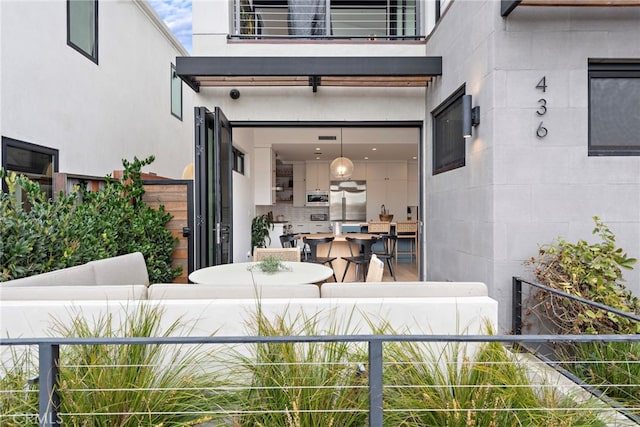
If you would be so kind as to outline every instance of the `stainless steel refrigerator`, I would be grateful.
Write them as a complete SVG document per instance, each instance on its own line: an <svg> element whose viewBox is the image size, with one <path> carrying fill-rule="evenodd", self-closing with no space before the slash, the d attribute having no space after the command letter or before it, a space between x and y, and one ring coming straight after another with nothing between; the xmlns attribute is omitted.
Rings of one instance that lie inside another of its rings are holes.
<svg viewBox="0 0 640 427"><path fill-rule="evenodd" d="M329 198L330 204L330 221L335 221L346 222L350 221L355 222L362 222L366 221L366 181L355 181L331 181Z"/></svg>

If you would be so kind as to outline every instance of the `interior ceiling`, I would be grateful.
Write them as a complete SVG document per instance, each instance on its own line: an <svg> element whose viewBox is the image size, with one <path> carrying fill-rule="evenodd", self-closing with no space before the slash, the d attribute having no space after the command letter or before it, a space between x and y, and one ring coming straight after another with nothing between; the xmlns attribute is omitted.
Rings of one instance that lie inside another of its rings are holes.
<svg viewBox="0 0 640 427"><path fill-rule="evenodd" d="M410 160L417 158L420 138L419 128L413 127L404 128L400 127L381 128L351 127L347 128L331 127L310 128L279 127L267 128L233 128L234 139L240 138L248 140L253 140L255 145L271 145L280 161L332 160L340 155L340 143L342 134L343 145L342 149L343 155L355 161L360 160L380 161L391 160ZM336 137L336 140L319 140L320 136Z"/></svg>

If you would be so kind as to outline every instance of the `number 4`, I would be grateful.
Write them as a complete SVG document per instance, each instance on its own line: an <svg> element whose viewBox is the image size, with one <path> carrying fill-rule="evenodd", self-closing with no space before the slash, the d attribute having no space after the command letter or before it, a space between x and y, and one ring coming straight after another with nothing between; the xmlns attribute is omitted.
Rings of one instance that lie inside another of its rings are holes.
<svg viewBox="0 0 640 427"><path fill-rule="evenodd" d="M543 77L538 83L536 86L536 89L540 89L544 92L546 92L547 85L546 84L546 76L543 76Z"/></svg>

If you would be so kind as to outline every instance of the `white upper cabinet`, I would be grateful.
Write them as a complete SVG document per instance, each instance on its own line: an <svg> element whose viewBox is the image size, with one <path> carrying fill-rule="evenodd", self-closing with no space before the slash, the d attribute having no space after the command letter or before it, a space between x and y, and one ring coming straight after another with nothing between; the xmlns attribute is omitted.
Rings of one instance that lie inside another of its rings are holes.
<svg viewBox="0 0 640 427"><path fill-rule="evenodd" d="M407 199L407 161L393 161L391 162L368 162L366 167L367 195L367 220L378 220L381 209L383 204L388 212L394 215L393 221L406 219Z"/></svg>
<svg viewBox="0 0 640 427"><path fill-rule="evenodd" d="M408 162L407 177L407 206L419 206L419 171L417 162Z"/></svg>
<svg viewBox="0 0 640 427"><path fill-rule="evenodd" d="M362 161L354 161L353 164L354 164L354 168L353 173L350 179L355 180L366 180L367 178L366 174L367 172L366 166L366 162Z"/></svg>
<svg viewBox="0 0 640 427"><path fill-rule="evenodd" d="M275 155L271 147L254 147L254 203L257 205L273 205L275 202L275 170L276 164L275 159Z"/></svg>
<svg viewBox="0 0 640 427"><path fill-rule="evenodd" d="M306 193L305 172L306 170L304 162L293 162L293 207L304 207L306 202Z"/></svg>
<svg viewBox="0 0 640 427"><path fill-rule="evenodd" d="M306 191L329 191L330 181L329 166L329 162L325 161L307 161L305 164L306 174L305 172L306 180Z"/></svg>

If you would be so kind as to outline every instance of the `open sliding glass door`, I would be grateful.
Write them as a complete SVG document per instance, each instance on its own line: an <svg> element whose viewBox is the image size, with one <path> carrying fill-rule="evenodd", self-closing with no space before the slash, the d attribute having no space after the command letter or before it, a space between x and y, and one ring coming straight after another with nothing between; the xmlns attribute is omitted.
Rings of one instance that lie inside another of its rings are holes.
<svg viewBox="0 0 640 427"><path fill-rule="evenodd" d="M216 107L213 113L204 107L195 107L195 175L196 243L195 269L214 265L232 263L232 169L233 165L232 148L232 134L230 124L220 109Z"/></svg>

